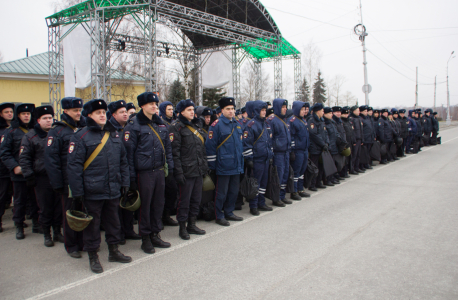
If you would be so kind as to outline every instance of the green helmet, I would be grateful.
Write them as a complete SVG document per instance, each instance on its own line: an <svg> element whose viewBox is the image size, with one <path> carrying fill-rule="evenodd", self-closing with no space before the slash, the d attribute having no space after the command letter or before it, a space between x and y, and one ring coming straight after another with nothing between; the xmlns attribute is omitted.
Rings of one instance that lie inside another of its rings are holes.
<svg viewBox="0 0 458 300"><path fill-rule="evenodd" d="M203 187L202 189L205 193L205 191L211 191L215 189L215 186L210 176L208 175L206 175L203 179Z"/></svg>
<svg viewBox="0 0 458 300"><path fill-rule="evenodd" d="M93 219L93 217L83 212L75 210L67 210L66 213L67 221L71 229L78 232L83 231L89 224Z"/></svg>
<svg viewBox="0 0 458 300"><path fill-rule="evenodd" d="M344 149L343 149L341 153L341 155L347 157L351 155L351 149L352 148L348 147Z"/></svg>
<svg viewBox="0 0 458 300"><path fill-rule="evenodd" d="M120 199L120 204L119 204L121 208L131 211L135 211L139 209L141 205L141 201L139 196L138 191L129 189L127 195L123 195Z"/></svg>

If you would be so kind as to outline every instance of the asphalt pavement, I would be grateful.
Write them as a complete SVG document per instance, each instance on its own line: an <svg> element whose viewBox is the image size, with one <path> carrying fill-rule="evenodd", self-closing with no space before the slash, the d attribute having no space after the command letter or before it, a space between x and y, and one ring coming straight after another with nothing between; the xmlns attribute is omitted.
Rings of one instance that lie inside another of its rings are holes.
<svg viewBox="0 0 458 300"><path fill-rule="evenodd" d="M129 264L109 263L107 246L103 242L99 254L105 272L97 275L90 271L86 252L81 259L70 258L65 252L61 243L51 248L43 247L43 237L26 228L26 240L16 241L10 209L5 216L5 232L0 234L0 299L232 299L458 299L458 127L441 131L443 145L427 147L420 153L386 165L377 166L363 174L346 179L342 184L312 193L312 197L255 217L250 216L247 205L238 214L246 219L242 222L232 222L230 227L222 227L212 222L199 221L197 225L206 230L208 234L199 237L192 235L188 242L178 238L178 228L167 227L162 234L163 239L172 243L170 249L156 249L157 253L149 256L140 250L141 241L129 241L119 249L134 260Z"/></svg>

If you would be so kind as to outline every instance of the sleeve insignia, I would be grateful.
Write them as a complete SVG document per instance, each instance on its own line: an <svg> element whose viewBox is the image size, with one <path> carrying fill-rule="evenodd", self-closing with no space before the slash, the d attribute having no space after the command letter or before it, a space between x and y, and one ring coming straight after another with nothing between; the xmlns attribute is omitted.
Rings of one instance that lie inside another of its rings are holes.
<svg viewBox="0 0 458 300"><path fill-rule="evenodd" d="M211 126L214 126L212 127L216 126L219 121L218 119L214 121Z"/></svg>
<svg viewBox="0 0 458 300"><path fill-rule="evenodd" d="M20 151L19 155L21 155L24 149L24 146L22 146L20 147Z"/></svg>
<svg viewBox="0 0 458 300"><path fill-rule="evenodd" d="M314 128L314 124L312 124L314 123L310 124L310 126L313 130Z"/></svg>
<svg viewBox="0 0 458 300"><path fill-rule="evenodd" d="M1 136L0 145L4 140L4 135Z"/></svg>
<svg viewBox="0 0 458 300"><path fill-rule="evenodd" d="M52 145L53 141L53 137L51 136L49 137L48 138L47 145L48 147ZM2 142L3 140L3 135L2 137Z"/></svg>
<svg viewBox="0 0 458 300"><path fill-rule="evenodd" d="M69 146L69 152L70 154L74 151L75 143L73 142L71 142Z"/></svg>
<svg viewBox="0 0 458 300"><path fill-rule="evenodd" d="M248 134L248 131L244 131L244 133L243 137L246 138L247 138Z"/></svg>
<svg viewBox="0 0 458 300"><path fill-rule="evenodd" d="M128 131L126 131L124 135L124 140L127 142L129 140L130 136L130 132Z"/></svg>
<svg viewBox="0 0 458 300"><path fill-rule="evenodd" d="M169 136L170 141L173 142L174 140L174 133L170 133Z"/></svg>
<svg viewBox="0 0 458 300"><path fill-rule="evenodd" d="M208 135L209 139L212 139L213 137L213 131L209 131Z"/></svg>

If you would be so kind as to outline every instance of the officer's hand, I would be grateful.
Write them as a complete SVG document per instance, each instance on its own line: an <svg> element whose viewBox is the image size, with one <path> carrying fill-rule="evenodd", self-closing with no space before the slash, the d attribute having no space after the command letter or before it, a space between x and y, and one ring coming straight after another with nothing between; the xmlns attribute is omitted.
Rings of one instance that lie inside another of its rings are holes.
<svg viewBox="0 0 458 300"><path fill-rule="evenodd" d="M130 187L131 189L136 191L138 190L138 186L135 180L132 180L130 183Z"/></svg>
<svg viewBox="0 0 458 300"><path fill-rule="evenodd" d="M252 160L245 160L245 163L246 167L252 170L254 169L254 164Z"/></svg>
<svg viewBox="0 0 458 300"><path fill-rule="evenodd" d="M183 186L185 185L186 181L186 179L183 174L177 174L175 177L176 180L178 185Z"/></svg>
<svg viewBox="0 0 458 300"><path fill-rule="evenodd" d="M22 173L22 168L20 166L16 166L13 170L14 174L17 175L21 175Z"/></svg>
<svg viewBox="0 0 458 300"><path fill-rule="evenodd" d="M328 151L328 149L329 149L327 144L326 143L323 147L323 151Z"/></svg>
<svg viewBox="0 0 458 300"><path fill-rule="evenodd" d="M292 151L290 154L290 162L294 162L296 158L295 154L296 153Z"/></svg>
<svg viewBox="0 0 458 300"><path fill-rule="evenodd" d="M35 176L32 176L26 179L26 183L27 187L35 187L37 185Z"/></svg>

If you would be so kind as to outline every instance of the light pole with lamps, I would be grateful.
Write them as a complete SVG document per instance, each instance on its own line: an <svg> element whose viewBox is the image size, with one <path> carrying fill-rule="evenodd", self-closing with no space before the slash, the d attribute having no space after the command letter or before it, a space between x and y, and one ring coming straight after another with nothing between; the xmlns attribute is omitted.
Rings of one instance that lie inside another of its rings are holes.
<svg viewBox="0 0 458 300"><path fill-rule="evenodd" d="M446 124L448 127L451 123L450 112L450 107L449 90L449 81L448 70L448 66L450 59L451 59L456 56L451 57L454 53L454 51L453 50L447 62L447 115Z"/></svg>

